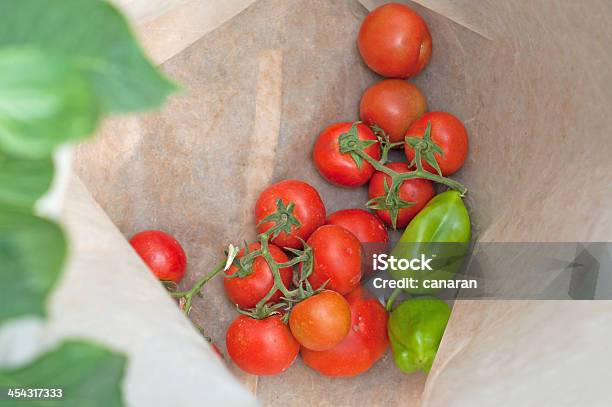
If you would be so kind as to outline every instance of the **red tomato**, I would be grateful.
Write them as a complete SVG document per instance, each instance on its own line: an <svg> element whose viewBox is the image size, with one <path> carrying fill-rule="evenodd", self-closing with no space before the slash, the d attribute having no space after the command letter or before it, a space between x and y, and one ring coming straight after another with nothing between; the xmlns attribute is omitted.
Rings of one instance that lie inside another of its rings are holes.
<svg viewBox="0 0 612 407"><path fill-rule="evenodd" d="M429 201L435 194L435 190L432 182L425 179L416 178L403 181L399 189L399 197L405 201L415 203L413 206L399 210L396 221L396 228L403 228L407 226L410 221ZM391 177L382 172L377 172L372 178L369 185L369 195L370 199L382 196L385 196L384 179L386 178L389 186L391 186ZM405 163L395 162L397 163L387 163L387 167L399 173L404 173L409 171L409 166ZM376 214L380 217L385 224L392 227L392 219L389 210L376 210Z"/></svg>
<svg viewBox="0 0 612 407"><path fill-rule="evenodd" d="M386 132L391 142L398 142L403 141L409 126L426 112L427 108L426 99L416 86L406 81L397 79L387 79L379 82L370 87L364 92L360 104L360 119L368 125L376 124Z"/></svg>
<svg viewBox="0 0 612 407"><path fill-rule="evenodd" d="M239 368L248 373L256 375L273 375L281 373L293 363L297 356L300 346L291 333L288 327L282 321L280 316L276 315L260 320L243 315L239 315L232 323L227 330L226 339L226 348L231 359Z"/></svg>
<svg viewBox="0 0 612 407"><path fill-rule="evenodd" d="M429 112L424 115L418 120L411 125L405 136L417 137L421 138L424 136L428 122L431 122L431 140L441 148L444 154L442 155L435 153L434 156L441 170L443 176L447 176L452 174L459 170L465 161L468 153L468 135L464 126L460 120L451 114L446 112ZM405 146L405 152L409 162L414 158L414 150L407 143ZM423 166L426 170L433 173L437 173L437 171L422 159Z"/></svg>
<svg viewBox="0 0 612 407"><path fill-rule="evenodd" d="M262 298L266 296L274 284L273 274L266 260L262 256L257 256L252 263L252 273L245 277L224 278L224 287L227 295L232 302L244 309L249 308L253 308ZM269 244L269 251L274 260L278 263L283 263L290 260L283 251L273 244ZM279 270L283 283L286 287L290 286L292 278L292 267L286 267ZM282 294L280 290L277 290L267 303L274 303L278 301ZM261 243L253 243L248 246L250 252L260 249ZM238 268L234 264L225 272L226 276L235 273ZM239 258L243 256L246 250L242 249L237 256Z"/></svg>
<svg viewBox="0 0 612 407"><path fill-rule="evenodd" d="M320 351L330 349L342 342L349 332L351 317L349 305L345 298L337 292L325 290L306 299L294 306L290 313L289 324L291 331L295 338L301 345L310 349Z"/></svg>
<svg viewBox="0 0 612 407"><path fill-rule="evenodd" d="M343 295L351 291L359 284L361 277L361 266L362 250L360 242L353 234L342 227L334 225L325 225L317 229L308 240L307 244L312 248L314 260L312 273L308 279L314 289L321 287L323 283L328 282L325 288L331 290L336 291Z"/></svg>
<svg viewBox="0 0 612 407"><path fill-rule="evenodd" d="M186 256L183 249L177 240L165 232L158 230L148 230L137 233L131 238L129 242L157 278L162 281L172 281L178 284L185 274L186 266Z"/></svg>
<svg viewBox="0 0 612 407"><path fill-rule="evenodd" d="M350 377L358 375L368 370L386 353L389 343L386 327L388 316L383 306L365 288L359 287L346 296L351 312L351 328L345 339L335 347L326 351L315 351L305 348L301 349L302 358L305 364L323 375L335 377Z"/></svg>
<svg viewBox="0 0 612 407"><path fill-rule="evenodd" d="M337 211L328 216L326 223L328 224L340 226L352 233L362 243L388 243L389 239L388 233L381 220L370 212L362 209L346 209Z"/></svg>
<svg viewBox="0 0 612 407"><path fill-rule="evenodd" d="M313 159L316 167L321 175L329 182L339 186L351 187L355 187L363 185L370 179L375 170L373 166L363 159L359 167L350 153L341 153L339 148L339 137L351 129L352 123L348 122L334 124L328 127L320 134L315 144L313 152ZM358 140L366 140L377 141L376 136L369 127L361 123L357 127ZM381 152L379 143L375 143L367 147L364 152L376 160L380 160Z"/></svg>
<svg viewBox="0 0 612 407"><path fill-rule="evenodd" d="M432 39L426 23L423 18L407 6L395 3L391 3L380 6L367 15L362 24L358 36L358 47L362 57L367 65L374 71L383 76L393 78L407 78L417 74L428 64L432 51Z"/></svg>
<svg viewBox="0 0 612 407"><path fill-rule="evenodd" d="M326 223L342 227L355 235L362 245L363 256L362 257L362 277L371 275L376 270L373 270L371 259L373 254L387 252L389 239L388 233L382 221L375 215L363 209L344 209L336 212L328 216Z"/></svg>
<svg viewBox="0 0 612 407"><path fill-rule="evenodd" d="M270 186L260 194L255 207L255 217L258 224L257 229L258 233L264 233L275 224L272 222L266 222L260 225L259 222L266 217L276 211L276 201L280 198L286 206L291 202L295 204L293 214L300 223L300 227L293 226L290 234L283 232L271 242L280 247L288 247L298 249L302 247L302 243L299 239L306 240L320 226L324 224L326 214L324 205L318 192L310 185L304 182L297 180L285 180Z"/></svg>

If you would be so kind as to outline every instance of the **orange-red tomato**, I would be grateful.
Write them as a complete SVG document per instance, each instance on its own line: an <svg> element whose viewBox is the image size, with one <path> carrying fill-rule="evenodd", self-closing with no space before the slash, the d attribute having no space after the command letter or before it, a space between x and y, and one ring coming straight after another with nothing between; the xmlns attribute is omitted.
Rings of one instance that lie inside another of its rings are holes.
<svg viewBox="0 0 612 407"><path fill-rule="evenodd" d="M332 125L323 130L319 136L314 146L313 153L313 159L316 167L320 174L329 182L339 186L350 187L355 187L363 185L370 179L375 170L367 161L363 160L359 167L350 153L340 153L339 137L351 129L352 123L348 122L343 122ZM377 141L376 136L369 127L363 124L357 124L357 136L359 140L366 140ZM375 143L365 148L364 152L376 160L380 160L381 152L379 143Z"/></svg>
<svg viewBox="0 0 612 407"><path fill-rule="evenodd" d="M360 119L368 125L376 124L386 132L391 142L398 142L403 141L406 133L411 124L425 113L427 109L427 105L425 97L415 85L404 80L396 79L387 79L374 84L365 91L360 101Z"/></svg>
<svg viewBox="0 0 612 407"><path fill-rule="evenodd" d="M260 320L243 315L239 315L229 327L226 334L226 348L231 359L239 368L248 373L256 375L274 375L283 372L294 362L299 352L300 346L291 333L287 325L283 323L280 316L276 315Z"/></svg>
<svg viewBox="0 0 612 407"><path fill-rule="evenodd" d="M271 240L271 242L282 248L287 247L298 249L302 247L302 243L299 239L306 240L320 226L324 224L326 215L324 203L316 189L307 183L297 180L284 180L268 187L261 193L256 203L255 210L255 217L258 224L257 229L258 233L263 233L275 225L273 222L265 222L259 225L259 222L269 215L276 212L276 201L280 198L286 206L291 202L295 204L293 214L300 224L300 227L293 226L290 233L281 232L279 236Z"/></svg>
<svg viewBox="0 0 612 407"><path fill-rule="evenodd" d="M336 291L343 295L351 291L359 284L361 277L361 266L362 250L360 242L353 234L342 227L334 225L324 225L317 229L308 240L307 244L312 248L314 260L312 273L308 279L309 283L316 289L320 287L327 281L326 289Z"/></svg>
<svg viewBox="0 0 612 407"><path fill-rule="evenodd" d="M314 350L321 351L330 349L342 342L349 332L351 317L349 305L345 298L335 291L325 290L304 300L293 307L289 320L289 325L294 338L304 347Z"/></svg>
<svg viewBox="0 0 612 407"><path fill-rule="evenodd" d="M431 122L431 140L443 150L443 156L435 152L434 156L444 176L451 175L460 169L464 163L468 153L468 134L462 122L452 114L445 112L428 112L410 126L405 136L417 137L421 138L424 136L428 122ZM406 143L405 150L408 161L412 161L414 154L413 148ZM423 160L422 161L424 169L430 172L438 174L436 170Z"/></svg>
<svg viewBox="0 0 612 407"><path fill-rule="evenodd" d="M160 230L148 230L137 233L131 238L129 242L138 254L157 278L162 281L171 281L178 284L185 274L186 268L186 256L184 251L179 242L172 236Z"/></svg>
<svg viewBox="0 0 612 407"><path fill-rule="evenodd" d="M358 375L370 369L386 352L389 344L387 332L387 324L388 316L386 311L377 299L363 287L359 287L346 296L351 312L351 327L345 339L336 346L326 351L313 351L303 347L301 353L304 363L321 374L334 377L349 377Z"/></svg>
<svg viewBox="0 0 612 407"><path fill-rule="evenodd" d="M399 197L403 200L414 203L414 205L406 208L399 209L396 221L396 228L403 228L407 226L410 221L429 201L435 194L435 190L432 182L428 180L419 178L403 180L399 190ZM370 199L382 196L385 196L384 179L386 178L388 185L391 186L391 177L382 172L376 172L372 178L369 185L369 195ZM399 173L409 172L408 164L401 162L387 163L387 167ZM386 225L392 226L392 218L389 210L376 210L376 213Z"/></svg>
<svg viewBox="0 0 612 407"><path fill-rule="evenodd" d="M426 65L430 59L432 51L432 39L426 23L423 18L407 6L395 3L391 3L380 6L367 15L362 24L358 36L358 48L366 64L374 71L383 76L391 78L406 78L418 74Z"/></svg>
<svg viewBox="0 0 612 407"><path fill-rule="evenodd" d="M230 278L224 278L224 287L227 295L232 302L242 308L253 308L262 298L266 296L274 284L273 274L266 260L262 256L257 256L252 263L252 273L244 277L235 276ZM270 243L268 246L270 254L277 263L283 263L290 260L287 256L280 248ZM292 270L290 266L278 269L283 283L286 287L290 287L292 276ZM274 303L278 301L282 294L280 290L277 290L267 303ZM257 242L249 245L249 253L260 249L261 244ZM237 266L233 265L225 272L226 276L231 275L237 271ZM242 249L238 254L237 258L243 257L246 249Z"/></svg>

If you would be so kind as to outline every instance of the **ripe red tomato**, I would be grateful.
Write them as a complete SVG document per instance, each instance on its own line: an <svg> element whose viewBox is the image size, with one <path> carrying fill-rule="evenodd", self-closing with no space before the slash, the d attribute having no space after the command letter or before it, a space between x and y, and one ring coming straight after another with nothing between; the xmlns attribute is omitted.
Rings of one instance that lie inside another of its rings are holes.
<svg viewBox="0 0 612 407"><path fill-rule="evenodd" d="M351 317L349 305L345 298L336 291L325 290L310 297L295 305L291 311L289 322L290 329L295 338L301 345L310 349L320 351L330 349L337 345L347 336L350 327Z"/></svg>
<svg viewBox="0 0 612 407"><path fill-rule="evenodd" d="M304 182L297 180L285 180L270 186L261 193L256 203L255 210L255 217L258 224L257 229L258 233L264 233L275 224L272 222L266 222L259 225L259 222L267 216L276 212L276 201L280 198L286 206L291 202L295 205L293 214L300 223L300 227L293 226L290 233L281 232L279 236L270 241L280 247L288 247L298 249L302 247L302 243L299 239L306 240L320 226L324 224L326 214L324 204L319 194L314 187Z"/></svg>
<svg viewBox="0 0 612 407"><path fill-rule="evenodd" d="M283 323L280 316L276 315L260 320L243 315L239 315L229 327L226 334L226 348L231 359L239 368L248 373L256 375L273 375L281 373L293 363L297 356L300 346L291 333L287 325Z"/></svg>
<svg viewBox="0 0 612 407"><path fill-rule="evenodd" d="M186 256L183 249L177 240L165 232L158 230L147 230L136 234L128 241L157 278L162 281L172 281L178 284L185 274L186 266Z"/></svg>
<svg viewBox="0 0 612 407"><path fill-rule="evenodd" d="M362 243L388 243L389 239L388 233L385 227L379 218L366 210L354 208L356 209L346 209L335 212L328 216L326 224L336 225L342 227L350 232Z"/></svg>
<svg viewBox="0 0 612 407"><path fill-rule="evenodd" d="M342 227L334 225L327 225L319 227L306 242L313 249L313 270L308 280L314 289L321 287L323 283L328 282L325 288L331 290L336 291L343 295L351 291L359 284L361 277L361 267L362 249L359 240L350 232Z"/></svg>
<svg viewBox="0 0 612 407"><path fill-rule="evenodd" d="M407 208L401 208L398 212L396 223L396 228L403 228L407 226L410 221L429 201L435 194L435 190L432 182L425 179L416 178L403 181L399 189L399 196L402 200L415 203L414 205ZM391 186L391 177L382 172L377 172L372 178L369 185L369 195L370 199L378 197L385 196L384 179L386 178L389 186ZM401 162L387 163L387 167L399 173L409 172L408 164ZM392 226L392 218L389 210L376 210L376 213L386 225Z"/></svg>
<svg viewBox="0 0 612 407"><path fill-rule="evenodd" d="M395 3L391 3L380 6L367 15L362 24L358 36L358 48L366 64L374 71L383 76L393 78L407 78L417 74L428 64L432 51L432 39L426 23L423 18L407 6Z"/></svg>
<svg viewBox="0 0 612 407"><path fill-rule="evenodd" d="M396 79L387 79L379 82L368 88L362 96L360 104L360 119L368 125L376 124L386 132L391 142L398 142L403 141L409 126L426 112L427 108L426 99L416 86L404 80Z"/></svg>
<svg viewBox="0 0 612 407"><path fill-rule="evenodd" d="M350 377L358 375L368 370L386 353L389 343L386 326L388 318L387 312L377 299L364 288L359 287L346 296L351 312L351 327L345 339L335 347L326 351L313 351L303 347L301 351L302 358L305 364L323 375L334 377Z"/></svg>
<svg viewBox="0 0 612 407"><path fill-rule="evenodd" d="M428 122L431 122L431 139L435 143L443 150L443 156L435 152L434 156L441 170L443 176L447 176L452 174L459 170L465 161L468 153L468 134L462 122L452 114L445 112L428 112L410 126L405 136L417 137L421 138L424 136ZM409 162L414 158L414 150L407 143L405 146L405 152ZM433 173L437 173L437 171L422 159L423 166L426 170Z"/></svg>
<svg viewBox="0 0 612 407"><path fill-rule="evenodd" d="M355 235L362 245L363 256L362 257L362 277L371 275L374 271L371 260L373 254L387 252L389 240L388 232L383 223L377 216L363 209L344 209L336 212L328 216L326 223L342 227Z"/></svg>
<svg viewBox="0 0 612 407"><path fill-rule="evenodd" d="M326 128L319 136L315 144L313 152L313 159L316 167L321 175L329 182L339 186L350 187L355 187L363 185L370 179L375 170L373 166L366 161L362 159L359 167L350 153L340 153L339 137L351 129L352 123L348 122L343 122L332 125ZM363 124L357 124L357 134L359 140L366 140L377 141L376 136L369 127ZM364 152L376 160L380 160L381 152L379 143L375 143L367 147Z"/></svg>
<svg viewBox="0 0 612 407"><path fill-rule="evenodd" d="M266 260L263 257L259 256L254 259L252 266L252 273L245 277L240 277L224 278L224 287L227 295L231 301L243 309L252 308L267 294L274 284L273 274ZM289 261L287 255L279 248L272 244L268 244L269 251L274 260L278 263L283 263ZM290 287L292 276L292 267L284 267L279 270L283 283L286 287ZM274 303L278 301L282 294L280 290L277 290L267 303ZM249 253L260 249L261 244L257 242L249 245ZM238 269L236 265L233 265L225 272L226 276L235 273ZM242 249L238 254L237 258L244 256L246 249Z"/></svg>

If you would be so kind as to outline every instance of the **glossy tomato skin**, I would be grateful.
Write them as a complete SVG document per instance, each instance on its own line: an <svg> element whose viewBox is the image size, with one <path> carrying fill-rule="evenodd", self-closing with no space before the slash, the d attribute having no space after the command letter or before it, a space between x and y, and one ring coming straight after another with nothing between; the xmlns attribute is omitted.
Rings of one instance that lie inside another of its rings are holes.
<svg viewBox="0 0 612 407"><path fill-rule="evenodd" d="M351 312L351 327L348 334L344 340L336 346L326 351L315 351L305 348L301 349L302 358L305 364L323 375L333 377L350 377L358 375L370 369L387 351L389 344L387 329L388 316L386 311L377 299L363 287L358 287L346 296Z"/></svg>
<svg viewBox="0 0 612 407"><path fill-rule="evenodd" d="M351 291L359 284L362 273L361 269L362 249L359 240L350 232L342 227L334 225L323 225L312 234L306 243L313 249L313 270L308 280L314 289L321 287L327 280L326 289L336 291L343 295Z"/></svg>
<svg viewBox="0 0 612 407"><path fill-rule="evenodd" d="M289 320L290 329L296 340L305 348L321 351L331 349L341 342L348 335L351 319L349 304L343 296L334 291L326 290L304 300L293 307Z"/></svg>
<svg viewBox="0 0 612 407"><path fill-rule="evenodd" d="M357 187L365 184L371 177L375 170L371 164L364 160L359 168L353 158L349 153L341 153L339 149L339 137L351 129L352 123L348 122L343 122L332 125L326 128L319 136L315 144L313 151L313 158L315 165L322 177L331 183L339 186L348 187ZM368 140L377 141L376 136L369 127L363 124L357 125L358 137L361 140ZM376 143L364 149L367 154L376 160L380 160L381 152L379 143Z"/></svg>
<svg viewBox="0 0 612 407"><path fill-rule="evenodd" d="M418 178L405 180L399 188L399 197L406 201L415 203L413 206L400 209L396 221L396 228L400 229L406 227L410 221L427 203L435 194L435 190L432 182L428 180ZM372 178L369 185L369 195L370 199L385 195L384 181L385 177L389 186L391 185L391 178L382 172L377 172ZM408 164L401 162L389 163L386 166L399 173L409 172ZM376 210L376 213L385 224L392 227L392 219L388 210Z"/></svg>
<svg viewBox="0 0 612 407"><path fill-rule="evenodd" d="M444 155L436 154L434 155L443 175L446 176L451 175L460 169L464 163L468 153L468 135L464 125L458 118L451 114L446 112L429 112L413 123L407 131L406 136L423 138L428 122L431 122L431 134L432 141L438 145L443 151ZM414 150L406 144L405 151L408 161L412 160L414 156ZM426 170L433 173L437 173L437 171L422 159L423 166Z"/></svg>
<svg viewBox="0 0 612 407"><path fill-rule="evenodd" d="M370 125L376 124L386 132L391 142L398 142L403 141L409 126L426 112L427 108L426 99L419 89L413 84L404 80L396 79L387 79L374 84L365 91L360 101L360 117L363 122Z"/></svg>
<svg viewBox="0 0 612 407"><path fill-rule="evenodd" d="M293 363L297 356L300 346L291 333L287 325L283 323L280 316L276 315L260 320L243 315L239 315L228 328L226 335L226 346L228 354L234 363L245 372L256 375L273 375L281 373Z"/></svg>
<svg viewBox="0 0 612 407"><path fill-rule="evenodd" d="M421 16L405 5L393 3L380 6L367 15L362 24L358 36L358 48L365 63L375 72L385 77L392 78L407 78L420 73L429 61L432 51L432 39L427 25Z"/></svg>
<svg viewBox="0 0 612 407"><path fill-rule="evenodd" d="M341 226L350 232L362 243L388 243L389 239L388 232L384 225L379 218L370 212L357 208L352 209L345 209L337 211L329 215L325 224Z"/></svg>
<svg viewBox="0 0 612 407"><path fill-rule="evenodd" d="M178 241L170 235L160 230L146 230L136 234L128 241L157 278L162 281L171 281L178 284L185 274L186 266L186 254Z"/></svg>
<svg viewBox="0 0 612 407"><path fill-rule="evenodd" d="M361 209L355 208L353 209L346 209L335 212L328 216L326 223L342 227L352 233L359 240L362 245L362 277L369 276L374 273L371 261L373 254L384 253L388 251L389 236L386 227L379 217L368 211Z"/></svg>
<svg viewBox="0 0 612 407"><path fill-rule="evenodd" d="M252 308L264 297L265 297L274 284L273 274L265 259L260 256L254 259L252 266L252 273L245 277L240 277L224 278L224 288L229 299L235 304L244 309ZM277 263L283 263L290 260L287 256L280 248L270 243L268 246L270 254ZM279 271L284 285L289 288L292 277L292 271L291 267L280 268ZM273 303L278 302L282 294L280 290L277 290L267 303ZM260 249L261 244L257 242L249 245L249 253ZM224 273L228 276L236 272L237 266L233 265ZM239 258L245 255L245 249L242 249L237 256Z"/></svg>
<svg viewBox="0 0 612 407"><path fill-rule="evenodd" d="M302 242L298 239L307 240L312 233L320 226L324 224L326 214L324 204L319 194L314 187L302 181L296 180L285 180L270 186L260 194L255 207L255 215L258 233L264 233L275 224L272 222L266 222L260 225L259 222L266 217L276 211L276 202L279 198L287 205L292 201L295 205L293 214L300 223L299 229L293 226L291 233L287 234L283 231L271 242L282 248L287 247L298 249L302 247Z"/></svg>

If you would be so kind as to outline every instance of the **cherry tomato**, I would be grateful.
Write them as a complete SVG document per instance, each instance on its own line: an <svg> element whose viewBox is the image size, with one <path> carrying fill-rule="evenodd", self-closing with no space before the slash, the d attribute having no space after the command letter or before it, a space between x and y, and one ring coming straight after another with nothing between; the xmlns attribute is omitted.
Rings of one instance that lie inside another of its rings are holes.
<svg viewBox="0 0 612 407"><path fill-rule="evenodd" d="M361 277L361 269L362 249L359 240L350 232L342 227L334 225L325 225L317 229L308 240L307 244L312 248L314 260L312 274L307 278L314 289L320 288L327 280L326 289L336 291L343 295L351 291L359 284Z"/></svg>
<svg viewBox="0 0 612 407"><path fill-rule="evenodd" d="M302 243L299 239L306 240L320 226L324 224L326 214L324 205L319 194L314 187L304 182L297 180L285 180L270 186L260 194L255 207L255 215L258 233L263 233L274 226L274 222L267 222L259 224L260 221L269 215L276 212L276 201L280 198L286 206L291 202L295 205L293 214L300 224L300 227L293 226L290 233L281 232L279 236L270 241L280 247L288 247L298 249L302 247Z"/></svg>
<svg viewBox="0 0 612 407"><path fill-rule="evenodd" d="M337 345L347 336L350 327L351 317L349 305L345 298L336 291L325 290L310 297L295 305L291 311L289 322L290 329L295 338L301 345L310 349L320 351L330 349Z"/></svg>
<svg viewBox="0 0 612 407"><path fill-rule="evenodd" d="M345 339L336 346L326 351L313 351L304 347L300 351L305 364L323 375L334 377L350 377L358 375L368 370L386 353L389 343L387 332L387 324L388 316L383 306L365 288L359 287L346 296L351 312L351 327Z"/></svg>
<svg viewBox="0 0 612 407"><path fill-rule="evenodd" d="M328 224L340 226L352 233L361 243L388 243L389 239L388 233L385 227L379 218L366 210L354 208L356 209L348 209L340 210L329 215L326 222Z"/></svg>
<svg viewBox="0 0 612 407"><path fill-rule="evenodd" d="M417 137L421 138L424 136L428 122L431 122L431 139L435 143L443 150L443 156L435 152L434 156L444 176L451 175L460 169L465 161L468 153L468 135L464 126L460 120L451 114L446 112L428 112L410 126L405 136ZM405 146L405 152L409 162L414 158L414 150L407 143ZM437 171L422 159L423 166L426 170L433 173L437 173Z"/></svg>
<svg viewBox="0 0 612 407"><path fill-rule="evenodd" d="M360 104L360 119L368 125L376 124L386 132L391 142L398 142L403 141L407 130L412 123L426 112L427 108L425 97L415 85L406 81L398 79L387 79L379 82L370 87L364 92Z"/></svg>
<svg viewBox="0 0 612 407"><path fill-rule="evenodd" d="M138 254L157 278L162 281L171 281L178 284L185 274L186 266L186 256L183 249L177 240L168 234L159 230L148 230L137 233L131 238L129 242Z"/></svg>
<svg viewBox="0 0 612 407"><path fill-rule="evenodd" d="M254 307L262 298L266 296L274 284L273 274L266 260L262 256L257 256L252 263L251 274L244 277L233 277L224 279L224 287L227 295L232 302L245 309ZM279 248L272 244L268 244L269 251L273 259L278 263L283 263L289 261L287 255ZM291 267L284 267L279 270L282 281L286 287L290 287L292 276L292 271ZM267 303L274 303L278 301L282 294L280 290L277 290ZM260 249L261 243L253 243L249 245L249 253ZM238 267L233 265L224 273L228 276L236 272ZM246 249L242 249L238 254L237 258L243 257Z"/></svg>
<svg viewBox="0 0 612 407"><path fill-rule="evenodd" d="M396 78L407 78L417 74L428 64L432 51L432 39L426 23L423 18L407 6L395 3L379 6L367 15L362 24L358 36L358 48L365 63L375 72L385 77Z"/></svg>
<svg viewBox="0 0 612 407"><path fill-rule="evenodd" d="M273 375L281 373L289 367L295 360L299 351L300 345L292 335L287 325L283 323L280 316L276 315L260 320L243 315L239 315L232 323L227 330L226 343L228 354L234 363L245 372L256 375Z"/></svg>
<svg viewBox="0 0 612 407"><path fill-rule="evenodd" d="M359 167L353 157L350 153L340 153L339 137L347 132L351 129L352 123L348 122L343 122L332 125L326 128L319 136L315 144L313 152L313 159L316 167L321 175L329 182L339 186L350 187L355 187L363 185L369 180L375 171L371 164L362 159ZM359 140L364 140L377 141L376 136L369 127L363 124L357 124L357 135ZM364 152L376 160L380 160L381 152L379 143L375 143L365 148Z"/></svg>
<svg viewBox="0 0 612 407"><path fill-rule="evenodd" d="M410 221L427 203L435 194L435 190L432 182L425 179L416 178L403 181L399 189L399 197L403 200L414 203L414 205L406 208L399 209L396 221L396 228L403 228L407 226ZM391 177L382 172L377 172L372 178L369 185L369 195L370 199L386 195L384 180L386 178L389 187L391 184ZM387 163L387 167L399 173L404 173L409 171L409 166L405 163L396 162L394 163ZM376 213L385 224L392 227L392 219L389 210L376 210Z"/></svg>

